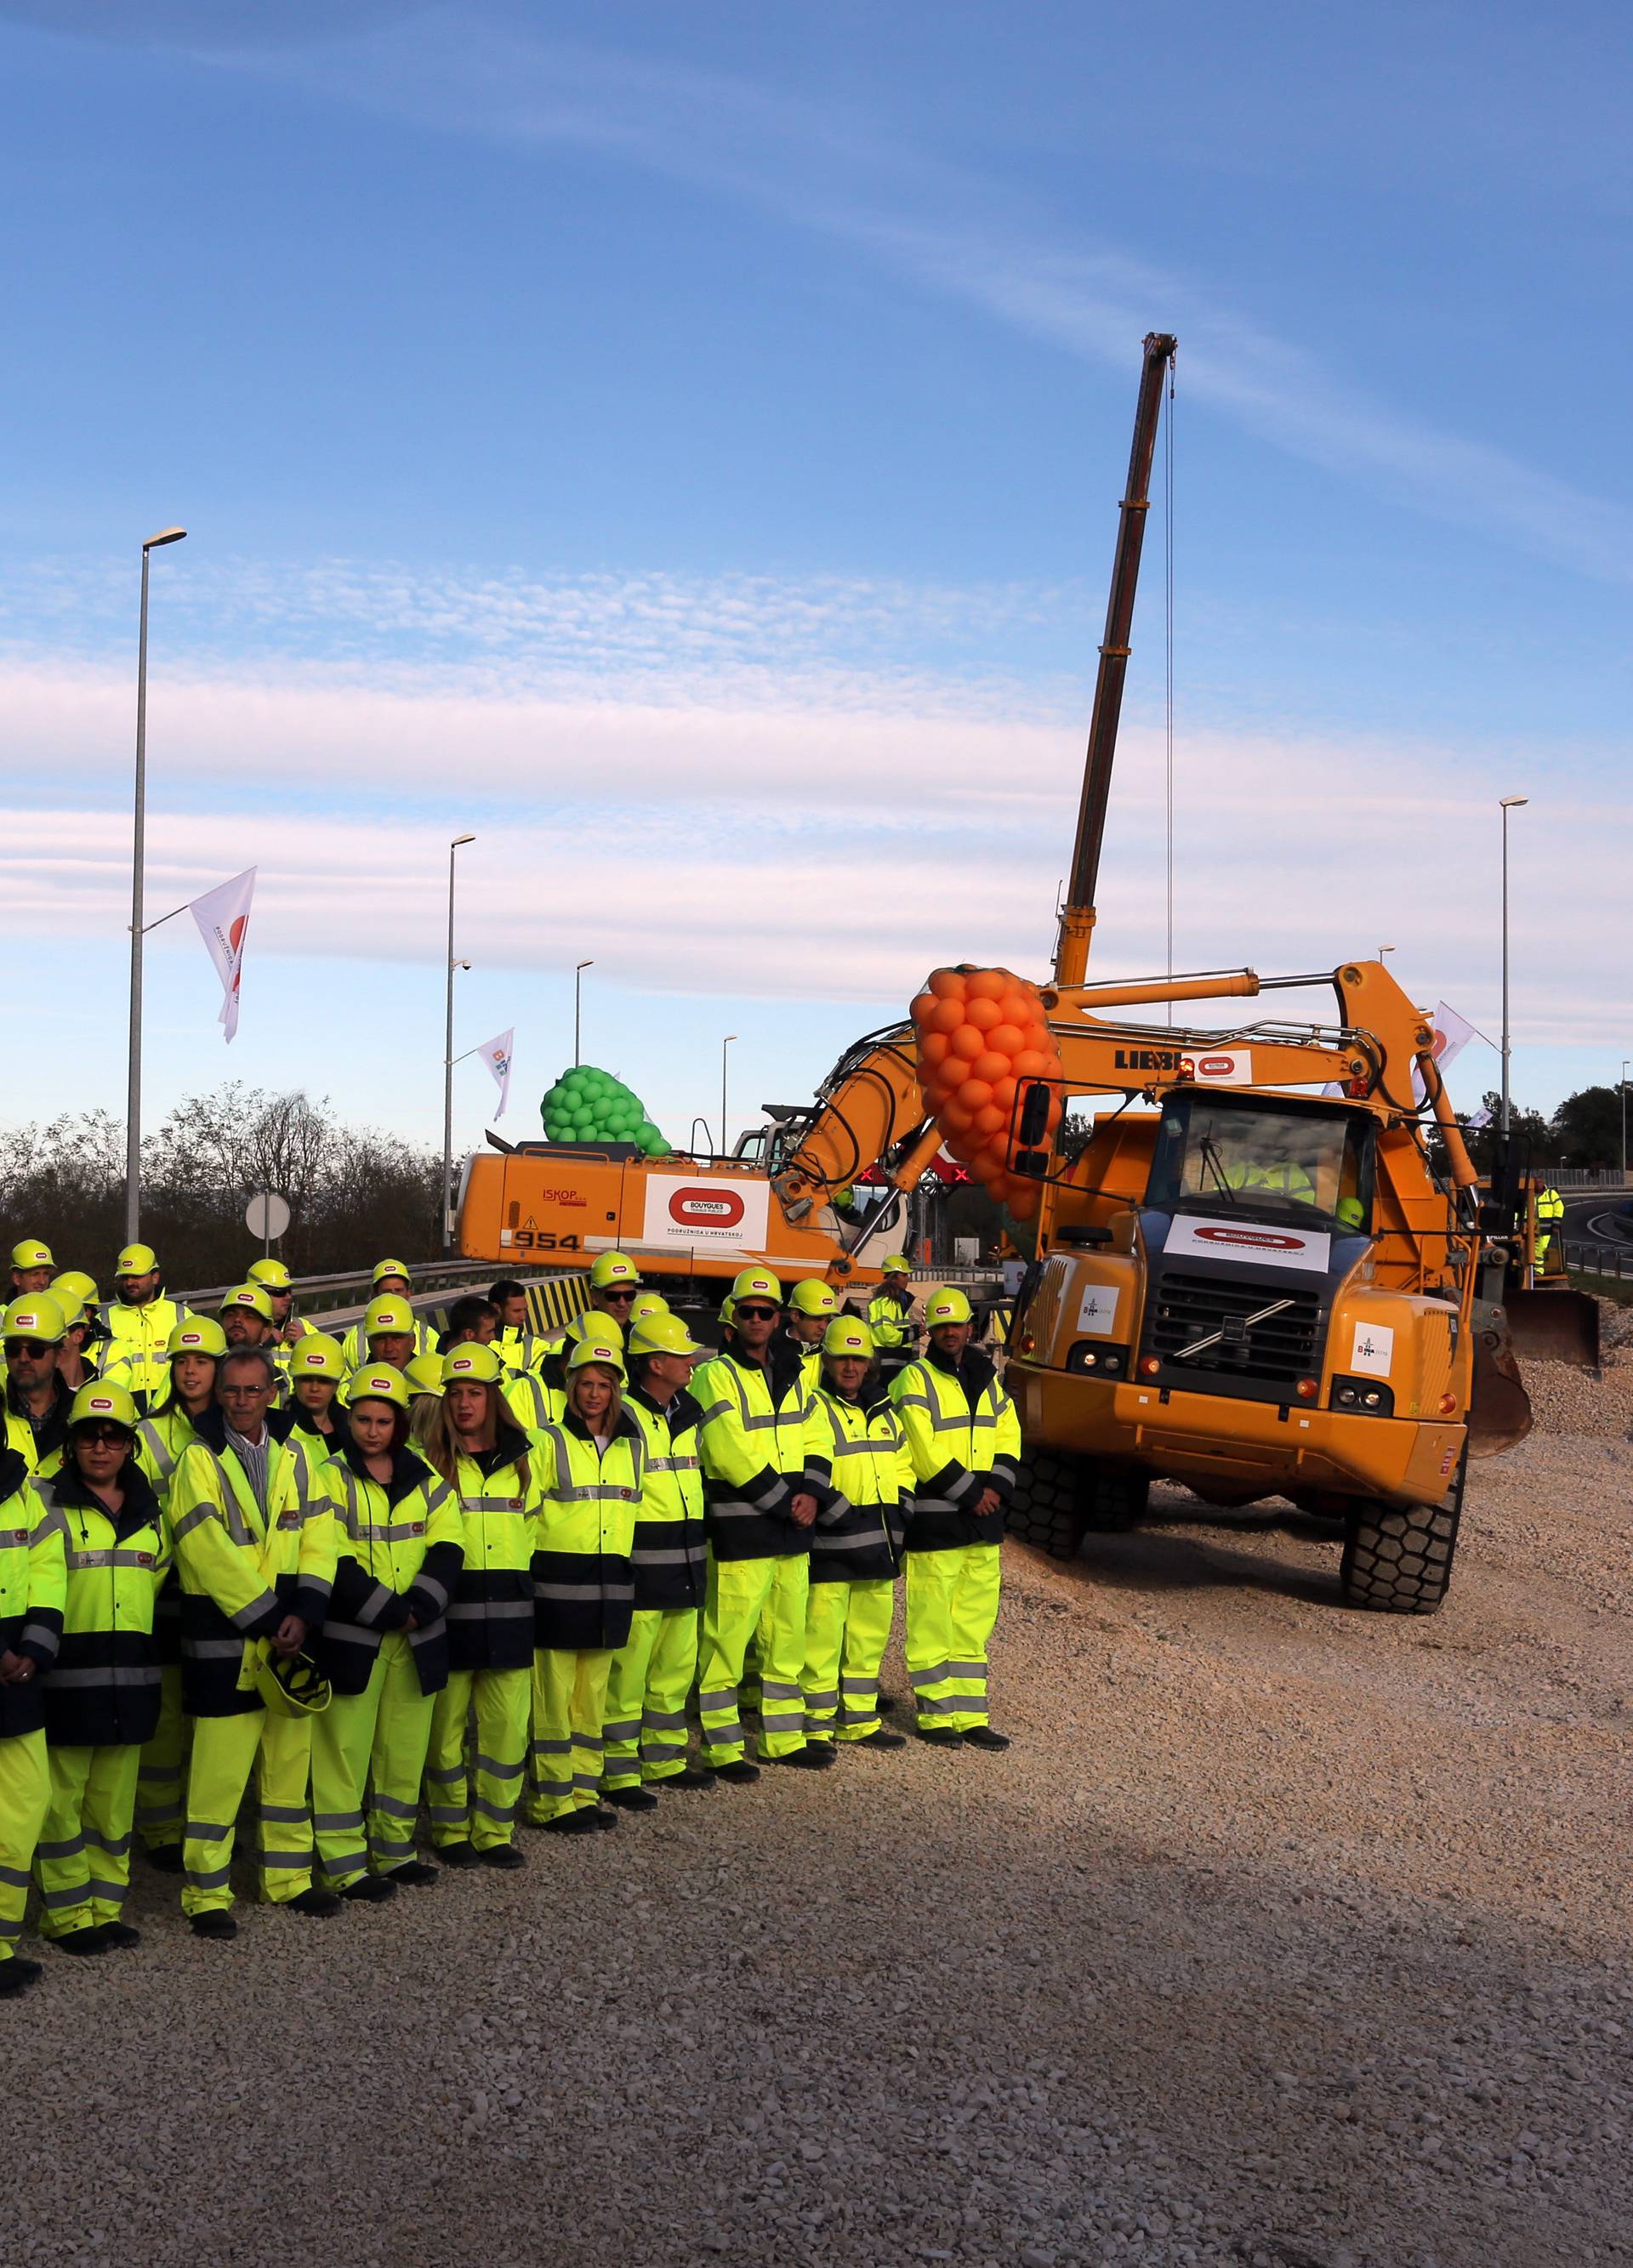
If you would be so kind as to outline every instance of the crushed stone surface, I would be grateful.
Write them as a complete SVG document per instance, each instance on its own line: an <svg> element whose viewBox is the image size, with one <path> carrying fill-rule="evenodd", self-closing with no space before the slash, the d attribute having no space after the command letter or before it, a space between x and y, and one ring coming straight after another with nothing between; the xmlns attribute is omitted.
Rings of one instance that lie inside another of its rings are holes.
<svg viewBox="0 0 1633 2268"><path fill-rule="evenodd" d="M1016 1737L1009 1754L848 1754L826 1775L768 1770L757 1788L678 1797L586 1843L528 1836L524 1874L469 1873L322 1922L241 1904L235 1945L192 1940L167 1882L137 1865L138 1950L76 1963L45 1948L41 1984L0 2011L10 2057L0 2122L10 2258L71 2268L115 2260L390 2265L621 2263L623 2268L894 2268L918 2261L1043 2268L1229 2263L1267 2268L1527 2268L1633 2260L1633 1899L1627 1757L1633 1718L1633 1446L1615 1425L1594 1433L1537 1432L1509 1456L1473 1469L1459 1572L1442 1613L1423 1620L1345 1614L1335 1602L1336 1543L1283 1506L1207 1517L1186 1491L1160 1488L1140 1532L1093 1538L1067 1567L1012 1544L994 1663L994 1719Z"/></svg>

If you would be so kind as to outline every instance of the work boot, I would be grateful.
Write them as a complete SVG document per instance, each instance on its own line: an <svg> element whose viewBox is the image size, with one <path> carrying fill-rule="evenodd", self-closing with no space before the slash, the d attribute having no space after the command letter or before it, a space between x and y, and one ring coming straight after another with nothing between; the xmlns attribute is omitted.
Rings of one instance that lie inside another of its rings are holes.
<svg viewBox="0 0 1633 2268"><path fill-rule="evenodd" d="M481 1862L479 1855L468 1838L462 1838L436 1847L438 1859L441 1866L462 1870L474 1867Z"/></svg>
<svg viewBox="0 0 1633 2268"><path fill-rule="evenodd" d="M513 1871L520 1869L527 1864L524 1853L514 1844L494 1845L480 1850L477 1853L478 1863L498 1870Z"/></svg>
<svg viewBox="0 0 1633 2268"><path fill-rule="evenodd" d="M745 1759L737 1759L724 1764L707 1768L717 1781L723 1781L735 1785L752 1785L761 1778L759 1767Z"/></svg>
<svg viewBox="0 0 1633 2268"><path fill-rule="evenodd" d="M580 1808L559 1815L544 1822L544 1831L567 1835L582 1836L597 1831L598 1822L595 1813L588 1808Z"/></svg>
<svg viewBox="0 0 1633 2268"><path fill-rule="evenodd" d="M65 1933L50 1940L58 1951L76 1956L100 1955L107 1950L107 1945L100 1926L91 1925Z"/></svg>
<svg viewBox="0 0 1633 2268"><path fill-rule="evenodd" d="M193 1934L203 1939L225 1941L235 1939L238 1933L238 1924L225 1910L211 1909L189 1918Z"/></svg>
<svg viewBox="0 0 1633 2268"><path fill-rule="evenodd" d="M1007 1749L1011 1744L1009 1737L995 1730L988 1725L982 1725L965 1729L961 1736L964 1743L984 1749L996 1751Z"/></svg>
<svg viewBox="0 0 1633 2268"><path fill-rule="evenodd" d="M716 1775L706 1767L687 1765L680 1772L665 1776L653 1784L663 1791L674 1790L690 1792L711 1789L714 1786Z"/></svg>
<svg viewBox="0 0 1633 2268"><path fill-rule="evenodd" d="M615 1830L619 1824L617 1813L612 1809L598 1807L589 1808L588 1815L592 1819L597 1830L604 1831Z"/></svg>
<svg viewBox="0 0 1633 2268"><path fill-rule="evenodd" d="M288 1910L308 1918L327 1918L339 1912L341 1901L338 1895L314 1885L284 1903Z"/></svg>
<svg viewBox="0 0 1633 2268"><path fill-rule="evenodd" d="M14 1955L0 1962L0 1998L17 1997L27 1991L42 1975L42 1964L25 1957Z"/></svg>
<svg viewBox="0 0 1633 2268"><path fill-rule="evenodd" d="M101 1929L106 1948L111 1950L135 1948L141 1940L141 1932L121 1920L112 1920L102 1925Z"/></svg>
<svg viewBox="0 0 1633 2268"><path fill-rule="evenodd" d="M602 1791L602 1801L624 1810L633 1812L644 1812L655 1809L658 1806L658 1795L647 1788L637 1785Z"/></svg>
<svg viewBox="0 0 1633 2268"><path fill-rule="evenodd" d="M387 1879L395 1885L412 1887L430 1886L437 1881L440 1871L438 1867L426 1861L415 1858L390 1870Z"/></svg>
<svg viewBox="0 0 1633 2268"><path fill-rule="evenodd" d="M164 1874L179 1875L184 1871L183 1853L180 1843L151 1847L145 1852L147 1863L155 1871Z"/></svg>
<svg viewBox="0 0 1633 2268"><path fill-rule="evenodd" d="M964 1743L964 1734L957 1729L950 1727L919 1730L916 1736L922 1742L942 1748L961 1748Z"/></svg>
<svg viewBox="0 0 1633 2268"><path fill-rule="evenodd" d="M906 1745L905 1736L881 1727L859 1740L855 1744L876 1749L899 1749Z"/></svg>
<svg viewBox="0 0 1633 2268"><path fill-rule="evenodd" d="M365 1874L345 1885L339 1894L342 1899L348 1902L380 1904L388 1901L395 1896L395 1887L389 1880Z"/></svg>
<svg viewBox="0 0 1633 2268"><path fill-rule="evenodd" d="M784 1766L809 1769L825 1769L833 1765L837 1760L836 1751L831 1741L810 1740L800 1749L773 1759Z"/></svg>

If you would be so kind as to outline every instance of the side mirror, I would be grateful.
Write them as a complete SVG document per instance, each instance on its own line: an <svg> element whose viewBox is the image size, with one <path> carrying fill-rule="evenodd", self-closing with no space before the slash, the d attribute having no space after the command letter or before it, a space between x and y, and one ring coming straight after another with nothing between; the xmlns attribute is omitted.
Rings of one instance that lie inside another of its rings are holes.
<svg viewBox="0 0 1633 2268"><path fill-rule="evenodd" d="M1034 1150L1043 1144L1047 1132L1051 1098L1049 1086L1041 1080L1028 1083L1023 1093L1017 1134L1017 1147Z"/></svg>

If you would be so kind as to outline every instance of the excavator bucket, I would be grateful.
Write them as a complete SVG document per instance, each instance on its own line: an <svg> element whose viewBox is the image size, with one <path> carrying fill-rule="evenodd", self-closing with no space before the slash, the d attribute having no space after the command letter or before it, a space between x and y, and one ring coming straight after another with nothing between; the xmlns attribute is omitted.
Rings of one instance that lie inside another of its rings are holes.
<svg viewBox="0 0 1633 2268"><path fill-rule="evenodd" d="M1597 1374L1600 1366L1600 1318L1599 1302L1591 1295L1568 1287L1562 1279L1558 1289L1548 1284L1536 1288L1510 1291L1505 1300L1513 1351L1526 1360L1558 1361Z"/></svg>
<svg viewBox="0 0 1633 2268"><path fill-rule="evenodd" d="M1477 1300L1474 1314L1474 1346L1471 1403L1467 1418L1469 1454L1473 1459L1499 1454L1514 1447L1528 1434L1533 1425L1533 1410L1516 1360L1504 1306Z"/></svg>

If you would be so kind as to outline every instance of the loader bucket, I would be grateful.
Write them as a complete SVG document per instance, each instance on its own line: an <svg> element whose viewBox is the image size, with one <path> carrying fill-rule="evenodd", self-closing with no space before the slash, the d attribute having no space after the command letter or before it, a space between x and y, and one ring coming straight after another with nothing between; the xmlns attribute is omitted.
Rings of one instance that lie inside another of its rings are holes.
<svg viewBox="0 0 1633 2268"><path fill-rule="evenodd" d="M1600 1307L1594 1296L1561 1285L1558 1289L1547 1286L1510 1291L1505 1300L1513 1350L1523 1359L1561 1362L1597 1374L1600 1367Z"/></svg>
<svg viewBox="0 0 1633 2268"><path fill-rule="evenodd" d="M1504 1307L1477 1301L1474 1315L1474 1345L1471 1403L1467 1416L1468 1449L1471 1459L1496 1455L1518 1445L1532 1430L1534 1417L1515 1358Z"/></svg>

